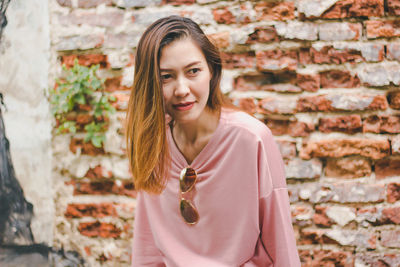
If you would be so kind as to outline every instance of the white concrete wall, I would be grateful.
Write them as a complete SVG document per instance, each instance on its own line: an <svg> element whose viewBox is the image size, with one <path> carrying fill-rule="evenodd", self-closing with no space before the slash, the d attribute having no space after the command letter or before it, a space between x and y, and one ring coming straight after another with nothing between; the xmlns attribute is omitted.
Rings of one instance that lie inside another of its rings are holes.
<svg viewBox="0 0 400 267"><path fill-rule="evenodd" d="M12 159L18 180L23 188L26 199L34 205L34 218L31 225L36 242L43 242L50 245L53 239L54 209L51 173L52 169L51 134L51 116L45 92L48 85L50 46L48 1L38 0L12 0L6 13L8 24L3 32L3 36L0 45L0 90L3 94L8 111L3 112L7 138L10 142Z"/></svg>

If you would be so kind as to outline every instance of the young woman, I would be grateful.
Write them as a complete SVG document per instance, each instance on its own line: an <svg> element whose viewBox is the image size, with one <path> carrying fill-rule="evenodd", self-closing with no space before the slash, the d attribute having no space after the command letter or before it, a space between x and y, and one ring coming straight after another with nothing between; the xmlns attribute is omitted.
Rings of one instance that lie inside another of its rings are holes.
<svg viewBox="0 0 400 267"><path fill-rule="evenodd" d="M132 266L204 267L261 266L294 267L300 266L291 220L283 165L280 153L268 127L256 119L227 105L219 89L221 74L221 60L217 49L207 38L199 26L190 19L174 16L170 16L154 22L144 33L138 45L136 54L134 84L130 99L127 120L127 150L138 195L135 216L132 261Z"/></svg>

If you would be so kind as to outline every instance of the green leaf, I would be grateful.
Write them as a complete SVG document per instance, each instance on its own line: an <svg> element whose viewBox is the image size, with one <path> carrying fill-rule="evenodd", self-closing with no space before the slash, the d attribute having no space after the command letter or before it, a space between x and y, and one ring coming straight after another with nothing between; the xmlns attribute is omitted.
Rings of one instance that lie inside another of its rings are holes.
<svg viewBox="0 0 400 267"><path fill-rule="evenodd" d="M96 147L98 147L98 148L102 146L103 140L102 136L97 135L99 136L94 136L91 140L92 144Z"/></svg>

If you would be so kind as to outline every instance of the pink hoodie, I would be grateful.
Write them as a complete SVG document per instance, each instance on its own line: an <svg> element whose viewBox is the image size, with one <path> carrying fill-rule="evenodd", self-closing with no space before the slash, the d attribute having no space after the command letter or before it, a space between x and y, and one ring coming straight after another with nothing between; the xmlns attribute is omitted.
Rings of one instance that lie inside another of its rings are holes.
<svg viewBox="0 0 400 267"><path fill-rule="evenodd" d="M174 142L170 130L167 130L167 134L172 161L170 173L171 177L164 191L159 195L152 195L142 192L138 194L134 231L132 259L132 266L203 267L256 266L299 267L300 263L293 231L283 164L280 153L270 131L265 124L242 112L223 110L218 127L208 143L190 165L198 174L192 200L200 216L198 223L192 226L186 224L181 217L179 209L180 194L179 189L179 176L182 169L189 166Z"/></svg>

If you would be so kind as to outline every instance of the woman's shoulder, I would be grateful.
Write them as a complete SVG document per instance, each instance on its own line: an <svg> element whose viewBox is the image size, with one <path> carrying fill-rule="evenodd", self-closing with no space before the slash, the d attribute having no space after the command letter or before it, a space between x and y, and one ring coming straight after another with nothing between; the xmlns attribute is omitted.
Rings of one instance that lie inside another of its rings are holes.
<svg viewBox="0 0 400 267"><path fill-rule="evenodd" d="M245 112L236 110L228 109L223 109L221 114L221 118L222 118L226 127L227 131L232 131L252 136L257 138L263 138L268 137L272 135L270 130L265 123L252 116Z"/></svg>

